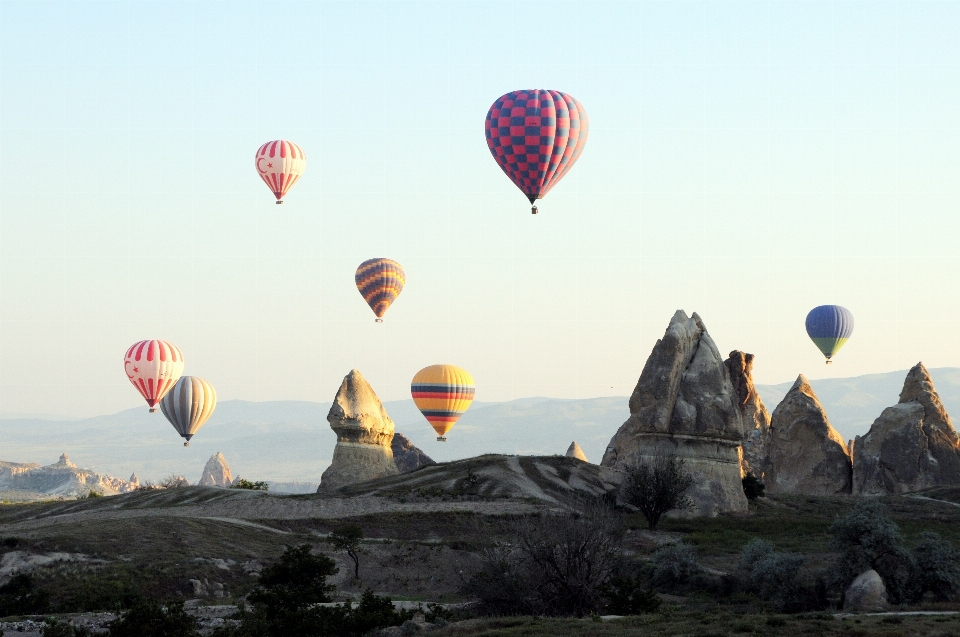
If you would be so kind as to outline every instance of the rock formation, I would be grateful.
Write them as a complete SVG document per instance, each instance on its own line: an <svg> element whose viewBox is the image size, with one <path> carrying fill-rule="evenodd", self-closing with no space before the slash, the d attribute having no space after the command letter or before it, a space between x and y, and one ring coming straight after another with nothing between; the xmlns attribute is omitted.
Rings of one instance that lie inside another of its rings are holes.
<svg viewBox="0 0 960 637"><path fill-rule="evenodd" d="M844 593L843 610L852 610L880 612L886 610L888 606L887 594L885 585L878 573L871 569L857 576Z"/></svg>
<svg viewBox="0 0 960 637"><path fill-rule="evenodd" d="M135 472L133 473L132 473L130 478L128 482L135 487L139 487L140 486L140 482L138 477Z"/></svg>
<svg viewBox="0 0 960 637"><path fill-rule="evenodd" d="M434 461L402 434L398 433L394 433L391 445L394 461L400 474L410 472L425 466L436 464Z"/></svg>
<svg viewBox="0 0 960 637"><path fill-rule="evenodd" d="M352 370L343 380L327 416L330 426L337 435L337 441L331 465L322 474L318 492L327 492L343 486L391 475L398 475L399 471L394 461L391 445L394 434L394 425L373 389L357 370Z"/></svg>
<svg viewBox="0 0 960 637"><path fill-rule="evenodd" d="M801 374L773 412L767 446L768 473L765 482L769 493L801 493L815 495L826 495L850 493L852 481L851 459L846 444L840 435L830 424L825 411L805 377Z"/></svg>
<svg viewBox="0 0 960 637"><path fill-rule="evenodd" d="M724 363L728 370L742 418L744 430L741 463L742 474L751 473L764 481L768 472L766 445L769 435L771 417L755 388L752 376L754 355L735 350L729 353L729 357Z"/></svg>
<svg viewBox="0 0 960 637"><path fill-rule="evenodd" d="M874 422L866 435L856 437L854 447L854 493L865 495L898 494L941 485L960 485L960 441L935 389L931 378L921 362L908 372L897 406L886 408Z"/></svg>
<svg viewBox="0 0 960 637"><path fill-rule="evenodd" d="M205 486L228 487L232 485L234 480L229 466L225 458L222 453L218 452L207 461L198 485Z"/></svg>
<svg viewBox="0 0 960 637"><path fill-rule="evenodd" d="M573 441L566 451L566 457L575 458L584 462L589 462L585 454L581 448L576 441Z"/></svg>
<svg viewBox="0 0 960 637"><path fill-rule="evenodd" d="M686 469L696 481L688 493L694 504L691 515L714 515L721 512L747 511L748 506L742 489L739 457L743 428L739 399L733 387L727 366L697 313L690 317L679 309L672 319L662 339L658 340L645 364L629 402L631 416L620 428L607 447L601 463L603 467L615 468L650 459L659 452L673 453L684 459Z"/></svg>
<svg viewBox="0 0 960 637"><path fill-rule="evenodd" d="M114 495L135 490L139 484L80 468L63 453L57 463L45 466L0 462L0 491L16 492L70 498L86 496L90 491L96 491L104 495Z"/></svg>

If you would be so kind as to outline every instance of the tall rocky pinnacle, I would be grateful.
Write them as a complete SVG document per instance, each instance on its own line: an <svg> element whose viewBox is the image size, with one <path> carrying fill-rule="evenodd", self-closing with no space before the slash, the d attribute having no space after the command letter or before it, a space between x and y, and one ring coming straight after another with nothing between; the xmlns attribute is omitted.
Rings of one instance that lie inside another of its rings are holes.
<svg viewBox="0 0 960 637"><path fill-rule="evenodd" d="M135 472L133 474L132 472L130 479L127 481L134 487L138 487L140 486L140 482Z"/></svg>
<svg viewBox="0 0 960 637"><path fill-rule="evenodd" d="M66 453L62 453L57 463L56 463L50 467L65 468L77 468L77 465L70 460Z"/></svg>
<svg viewBox="0 0 960 637"><path fill-rule="evenodd" d="M724 362L728 370L743 422L744 432L742 447L741 468L743 474L752 473L757 477L765 480L769 469L766 455L766 446L769 434L771 416L756 390L752 377L754 355L734 350Z"/></svg>
<svg viewBox="0 0 960 637"><path fill-rule="evenodd" d="M401 433L395 431L391 444L391 450L393 454L394 461L400 474L411 472L424 466L436 464L433 460Z"/></svg>
<svg viewBox="0 0 960 637"><path fill-rule="evenodd" d="M850 493L852 480L851 460L847 446L840 434L832 427L825 411L805 377L801 374L773 412L767 446L768 471L765 482L769 493L799 493L817 495L828 495Z"/></svg>
<svg viewBox="0 0 960 637"><path fill-rule="evenodd" d="M693 475L695 482L688 493L695 507L689 513L696 515L715 515L722 512L746 511L748 507L742 488L739 454L743 433L740 398L733 386L728 368L699 316L695 312L691 318L679 309L671 320L662 339L658 340L645 364L638 382L629 401L630 417L619 429L604 452L601 467L619 468L653 458L658 452L675 454L684 460L686 470Z"/></svg>
<svg viewBox="0 0 960 637"><path fill-rule="evenodd" d="M884 410L865 435L856 437L854 447L854 493L865 495L899 494L942 485L960 485L960 439L934 387L933 381L921 362L908 371L898 404Z"/></svg>
<svg viewBox="0 0 960 637"><path fill-rule="evenodd" d="M318 492L329 492L342 486L398 474L391 447L395 426L372 388L358 370L352 370L344 379L338 391L326 419L338 437L331 464L322 475Z"/></svg>
<svg viewBox="0 0 960 637"><path fill-rule="evenodd" d="M204 468L202 475L197 485L203 486L228 487L232 485L234 480L229 466L225 458L221 452L218 452L210 457Z"/></svg>
<svg viewBox="0 0 960 637"><path fill-rule="evenodd" d="M584 462L589 462L585 454L581 448L576 441L573 441L566 451L566 457L570 457L575 458Z"/></svg>

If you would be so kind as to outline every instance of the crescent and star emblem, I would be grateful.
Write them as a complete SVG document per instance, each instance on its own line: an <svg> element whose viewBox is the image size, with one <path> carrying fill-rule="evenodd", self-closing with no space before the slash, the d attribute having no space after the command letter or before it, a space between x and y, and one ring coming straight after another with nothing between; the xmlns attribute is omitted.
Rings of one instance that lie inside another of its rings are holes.
<svg viewBox="0 0 960 637"><path fill-rule="evenodd" d="M129 379L133 379L135 377L134 376L130 374L127 368L127 366L132 364L132 361L127 360L129 361L125 361L124 366L125 372ZM134 366L133 371L134 373L138 373L138 369Z"/></svg>
<svg viewBox="0 0 960 637"><path fill-rule="evenodd" d="M260 173L265 174L267 171L262 168L260 162L265 161L267 159L262 157L257 159L257 168ZM268 162L267 165L268 168L272 168L273 164Z"/></svg>

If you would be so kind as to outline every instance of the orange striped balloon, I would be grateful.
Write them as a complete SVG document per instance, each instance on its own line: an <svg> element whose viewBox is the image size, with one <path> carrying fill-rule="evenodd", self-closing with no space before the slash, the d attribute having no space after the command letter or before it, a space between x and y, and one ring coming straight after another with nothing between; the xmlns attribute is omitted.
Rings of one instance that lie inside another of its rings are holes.
<svg viewBox="0 0 960 637"><path fill-rule="evenodd" d="M382 322L383 315L399 295L405 285L405 273L400 264L390 259L382 258L374 258L363 262L357 269L355 276L355 282L357 287L364 299L376 315L376 322Z"/></svg>
<svg viewBox="0 0 960 637"><path fill-rule="evenodd" d="M255 164L257 171L261 178L275 195L277 204L283 203L282 199L303 174L306 162L305 155L297 144L283 140L275 140L263 144L258 150L255 156Z"/></svg>
<svg viewBox="0 0 960 637"><path fill-rule="evenodd" d="M415 404L438 434L438 441L446 441L445 435L469 407L473 400L475 392L475 385L472 376L464 369L451 365L433 365L420 370L414 377L411 384L411 392Z"/></svg>

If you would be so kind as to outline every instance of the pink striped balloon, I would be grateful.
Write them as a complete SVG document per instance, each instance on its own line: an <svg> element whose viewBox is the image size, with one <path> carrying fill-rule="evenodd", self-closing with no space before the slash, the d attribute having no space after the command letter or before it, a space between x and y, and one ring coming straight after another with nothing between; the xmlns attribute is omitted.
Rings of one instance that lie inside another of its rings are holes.
<svg viewBox="0 0 960 637"><path fill-rule="evenodd" d="M156 412L156 405L181 377L184 365L182 353L175 345L161 340L146 340L135 343L127 351L124 358L124 368L128 379L147 401L151 412Z"/></svg>
<svg viewBox="0 0 960 637"><path fill-rule="evenodd" d="M282 199L293 185L298 181L305 169L306 159L302 149L293 142L282 140L275 140L263 144L258 150L255 157L255 165L258 173L276 197L276 204L283 204Z"/></svg>

